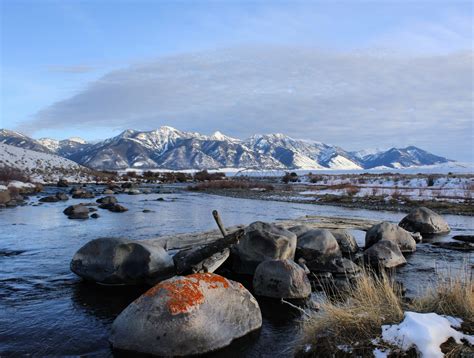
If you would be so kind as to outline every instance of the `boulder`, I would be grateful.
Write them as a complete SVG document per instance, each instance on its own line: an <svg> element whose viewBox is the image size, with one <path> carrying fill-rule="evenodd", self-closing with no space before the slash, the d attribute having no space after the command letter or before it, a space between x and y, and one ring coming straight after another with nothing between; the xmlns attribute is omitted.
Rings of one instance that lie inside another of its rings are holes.
<svg viewBox="0 0 474 358"><path fill-rule="evenodd" d="M325 273L329 272L334 276L353 276L359 272L360 272L360 267L349 259L341 257L334 257L326 261L314 260L306 263L310 271L317 274Z"/></svg>
<svg viewBox="0 0 474 358"><path fill-rule="evenodd" d="M128 195L137 195L142 194L140 190L136 189L129 189L126 191Z"/></svg>
<svg viewBox="0 0 474 358"><path fill-rule="evenodd" d="M59 181L57 183L57 187L68 187L69 185L68 186L68 181L65 179L59 179Z"/></svg>
<svg viewBox="0 0 474 358"><path fill-rule="evenodd" d="M84 189L73 189L72 192L72 198L78 199L82 199L93 198L96 196L93 193Z"/></svg>
<svg viewBox="0 0 474 358"><path fill-rule="evenodd" d="M104 204L114 204L118 203L118 200L113 196L106 196L101 198L100 198L96 200L97 203Z"/></svg>
<svg viewBox="0 0 474 358"><path fill-rule="evenodd" d="M266 260L277 259L294 259L297 238L295 234L276 225L262 222L254 222L245 229L244 237L234 246L232 253L234 270L243 274L253 274L258 264Z"/></svg>
<svg viewBox="0 0 474 358"><path fill-rule="evenodd" d="M60 201L65 201L69 200L69 198L67 194L61 192L57 192L59 193L56 193L55 197Z"/></svg>
<svg viewBox="0 0 474 358"><path fill-rule="evenodd" d="M104 195L111 195L115 193L113 190L109 189L105 189L103 192Z"/></svg>
<svg viewBox="0 0 474 358"><path fill-rule="evenodd" d="M410 232L418 232L422 234L435 234L446 233L450 231L450 228L448 224L440 215L429 209L424 207L421 207L414 209L406 216L400 221L399 226Z"/></svg>
<svg viewBox="0 0 474 358"><path fill-rule="evenodd" d="M296 225L298 226L294 226L287 229L292 232L298 237L310 230L312 229L310 226L306 225Z"/></svg>
<svg viewBox="0 0 474 358"><path fill-rule="evenodd" d="M100 215L96 213L92 213L90 217L96 219L100 217Z"/></svg>
<svg viewBox="0 0 474 358"><path fill-rule="evenodd" d="M341 252L337 241L330 231L326 229L314 229L309 231L308 231L300 236L297 241L297 257L303 257L307 262L309 268L310 266L310 262L316 260L323 262L327 261L334 257L341 257Z"/></svg>
<svg viewBox="0 0 474 358"><path fill-rule="evenodd" d="M162 282L152 288L128 306L115 320L112 325L110 339L113 348L130 352L137 352L155 356L183 356L203 354L228 346L233 340L260 328L262 324L262 315L258 304L254 297L241 284L212 273L198 273L187 276L178 276Z"/></svg>
<svg viewBox="0 0 474 358"><path fill-rule="evenodd" d="M406 260L403 255L399 247L395 242L387 240L383 240L377 242L364 251L364 259L366 263L374 267L379 268L384 268L388 269L396 267L405 264Z"/></svg>
<svg viewBox="0 0 474 358"><path fill-rule="evenodd" d="M173 276L175 272L172 258L163 247L149 243L132 241L132 240L121 238L100 238L88 242L75 253L70 265L71 269L74 273L87 280L105 284L132 284L155 283L167 278Z"/></svg>
<svg viewBox="0 0 474 358"><path fill-rule="evenodd" d="M365 241L365 247L366 249L373 245L377 242L382 241L391 241L396 244L397 244L401 251L401 252L408 253L416 251L416 242L412 236L411 233L400 227L394 224L387 222L382 222L372 227L366 232Z"/></svg>
<svg viewBox="0 0 474 358"><path fill-rule="evenodd" d="M55 196L47 196L42 198L38 201L42 202L46 202L48 203L53 202L57 202L61 200Z"/></svg>
<svg viewBox="0 0 474 358"><path fill-rule="evenodd" d="M311 293L311 286L304 269L292 260L267 260L259 264L256 269L253 279L253 287L256 295L274 298L299 299L308 297Z"/></svg>
<svg viewBox="0 0 474 358"><path fill-rule="evenodd" d="M69 219L88 219L89 217L89 211L87 207L83 205L73 205L68 207L62 212L66 215L67 215Z"/></svg>
<svg viewBox="0 0 474 358"><path fill-rule="evenodd" d="M0 191L0 204L5 205L9 202L12 198L8 190L4 190L6 191Z"/></svg>
<svg viewBox="0 0 474 358"><path fill-rule="evenodd" d="M334 236L338 244L340 249L343 256L350 257L354 256L359 250L358 245L353 235L346 230L342 229L338 229L334 230L331 230L332 235Z"/></svg>
<svg viewBox="0 0 474 358"><path fill-rule="evenodd" d="M99 208L104 209L106 209L112 212L124 212L129 210L125 207L119 204L115 203L111 203L109 204L101 204L100 203Z"/></svg>

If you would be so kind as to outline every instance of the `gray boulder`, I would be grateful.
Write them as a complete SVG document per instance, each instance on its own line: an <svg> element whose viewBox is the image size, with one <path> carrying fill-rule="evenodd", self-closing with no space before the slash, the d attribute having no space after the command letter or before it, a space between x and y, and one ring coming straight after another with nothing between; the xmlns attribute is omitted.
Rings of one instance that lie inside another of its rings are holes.
<svg viewBox="0 0 474 358"><path fill-rule="evenodd" d="M429 209L424 207L421 207L414 209L406 216L400 221L399 226L410 232L418 232L422 234L435 234L446 233L450 231L450 228L448 224L440 215Z"/></svg>
<svg viewBox="0 0 474 358"><path fill-rule="evenodd" d="M114 194L114 191L110 189L105 189L103 192L104 195L110 195Z"/></svg>
<svg viewBox="0 0 474 358"><path fill-rule="evenodd" d="M347 257L351 257L355 255L359 250L358 245L353 235L344 229L338 229L336 230L331 230L332 235L334 236L338 244L342 254Z"/></svg>
<svg viewBox="0 0 474 358"><path fill-rule="evenodd" d="M401 251L401 252L408 253L416 251L416 242L412 236L411 233L400 227L394 224L387 222L382 222L372 227L366 232L365 241L365 247L366 249L380 241L390 241L398 245Z"/></svg>
<svg viewBox="0 0 474 358"><path fill-rule="evenodd" d="M63 212L64 214L68 216L69 219L88 219L89 217L89 210L86 206L82 205L74 205L67 207Z"/></svg>
<svg viewBox="0 0 474 358"><path fill-rule="evenodd" d="M57 183L57 187L68 187L69 185L68 186L68 181L65 179L59 179L59 181Z"/></svg>
<svg viewBox="0 0 474 358"><path fill-rule="evenodd" d="M59 199L55 196L47 196L42 198L38 201L41 202L47 202L45 203L57 202L61 200Z"/></svg>
<svg viewBox="0 0 474 358"><path fill-rule="evenodd" d="M298 226L294 226L287 229L292 232L298 237L311 230L312 229L310 226L306 225L296 225Z"/></svg>
<svg viewBox="0 0 474 358"><path fill-rule="evenodd" d="M254 222L246 228L244 236L234 247L232 251L234 270L239 273L248 274L253 274L258 264L266 260L277 259L294 259L297 238L295 234L289 231L272 224L261 222Z"/></svg>
<svg viewBox="0 0 474 358"><path fill-rule="evenodd" d="M91 241L86 244L75 253L71 262L70 267L73 272L79 276L87 280L105 284L132 284L155 283L167 278L173 276L175 272L172 258L163 247L149 243L134 241L122 238L100 238Z"/></svg>
<svg viewBox="0 0 474 358"><path fill-rule="evenodd" d="M129 210L125 207L117 203L109 203L107 204L101 204L100 203L99 208L104 209L106 209L112 212L124 212Z"/></svg>
<svg viewBox="0 0 474 358"><path fill-rule="evenodd" d="M279 298L298 299L308 297L311 293L311 286L304 269L292 260L268 260L259 264L255 272L253 279L253 287L256 295L274 298Z"/></svg>
<svg viewBox="0 0 474 358"><path fill-rule="evenodd" d="M398 245L392 241L383 240L374 244L364 251L364 258L365 262L374 267L379 268L384 268L388 269L396 267L401 265L406 264L406 260L403 255Z"/></svg>
<svg viewBox="0 0 474 358"><path fill-rule="evenodd" d="M118 200L113 196L106 196L101 198L100 198L96 200L97 203L104 204L114 204L118 203Z"/></svg>
<svg viewBox="0 0 474 358"><path fill-rule="evenodd" d="M78 199L82 199L93 198L95 197L94 193L91 192L84 189L80 189L80 188L78 189L74 189L70 192L72 193L72 198Z"/></svg>
<svg viewBox="0 0 474 358"><path fill-rule="evenodd" d="M326 261L322 261L316 260L306 263L311 272L318 274L325 273L329 272L335 276L352 276L360 272L360 267L349 259L341 257L335 257Z"/></svg>
<svg viewBox="0 0 474 358"><path fill-rule="evenodd" d="M262 318L259 306L254 297L241 284L212 273L198 273L187 276L178 276L162 282L155 286L129 305L115 320L112 325L110 339L113 348L130 352L137 352L157 356L182 356L204 354L227 346L234 340L260 328L262 324Z"/></svg>
<svg viewBox="0 0 474 358"><path fill-rule="evenodd" d="M65 201L69 200L69 198L67 194L61 192L57 192L59 193L56 193L55 197L60 201Z"/></svg>
<svg viewBox="0 0 474 358"><path fill-rule="evenodd" d="M309 267L309 263L314 260L321 261L327 261L334 257L341 257L341 252L337 241L330 231L326 229L313 229L299 236L297 240L297 256L304 258L307 262Z"/></svg>

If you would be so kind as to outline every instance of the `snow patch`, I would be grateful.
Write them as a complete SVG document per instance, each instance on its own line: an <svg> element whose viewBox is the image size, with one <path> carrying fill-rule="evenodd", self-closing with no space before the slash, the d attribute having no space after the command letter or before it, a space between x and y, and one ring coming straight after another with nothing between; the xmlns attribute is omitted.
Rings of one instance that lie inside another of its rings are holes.
<svg viewBox="0 0 474 358"><path fill-rule="evenodd" d="M421 357L428 358L440 358L445 357L440 348L440 345L447 341L449 338L453 338L458 344L463 338L474 344L474 336L466 335L452 328L452 323L455 318L447 318L435 313L427 313L405 312L404 319L399 325L386 325L382 326L382 339L388 343L395 345L406 351L413 347L420 353ZM459 325L459 320L454 322Z"/></svg>

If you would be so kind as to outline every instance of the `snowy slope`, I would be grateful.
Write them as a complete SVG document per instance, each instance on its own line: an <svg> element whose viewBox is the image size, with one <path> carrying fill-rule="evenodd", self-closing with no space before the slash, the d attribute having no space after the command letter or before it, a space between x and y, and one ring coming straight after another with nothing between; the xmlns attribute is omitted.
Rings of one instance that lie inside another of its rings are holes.
<svg viewBox="0 0 474 358"><path fill-rule="evenodd" d="M92 177L92 171L72 161L53 154L39 152L0 143L0 167L11 167L22 171L34 181L41 182L55 182L60 178L64 178L72 182L78 182L89 181Z"/></svg>

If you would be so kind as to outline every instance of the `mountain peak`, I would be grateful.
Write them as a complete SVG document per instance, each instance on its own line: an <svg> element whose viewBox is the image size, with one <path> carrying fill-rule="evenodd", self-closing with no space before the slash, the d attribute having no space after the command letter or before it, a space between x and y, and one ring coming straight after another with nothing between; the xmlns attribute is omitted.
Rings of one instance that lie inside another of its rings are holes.
<svg viewBox="0 0 474 358"><path fill-rule="evenodd" d="M235 142L239 142L240 140L236 138L230 137L226 135L219 131L215 131L210 137L211 140L224 141Z"/></svg>

